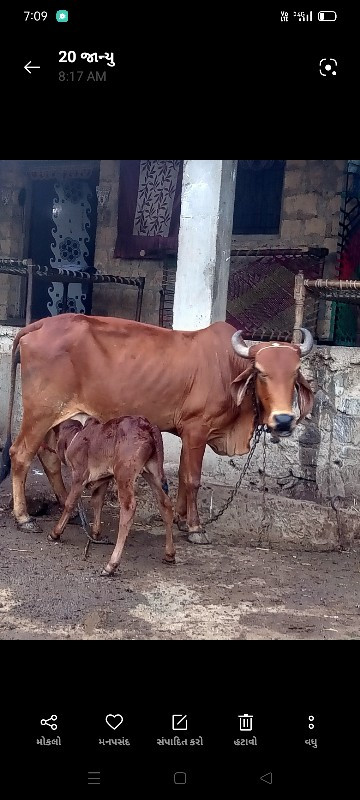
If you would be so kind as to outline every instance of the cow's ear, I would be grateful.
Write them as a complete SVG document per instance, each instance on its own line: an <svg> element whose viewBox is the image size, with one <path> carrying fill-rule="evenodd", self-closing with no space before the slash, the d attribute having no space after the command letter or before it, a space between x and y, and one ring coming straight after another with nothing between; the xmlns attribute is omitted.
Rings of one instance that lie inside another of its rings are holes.
<svg viewBox="0 0 360 800"><path fill-rule="evenodd" d="M299 371L296 383L296 387L298 398L298 403L300 412L300 416L298 421L302 420L306 415L311 413L313 408L314 399L314 395L309 384L303 376L300 371Z"/></svg>
<svg viewBox="0 0 360 800"><path fill-rule="evenodd" d="M231 384L231 394L237 406L240 406L245 396L248 386L255 374L253 365L252 365L238 376Z"/></svg>

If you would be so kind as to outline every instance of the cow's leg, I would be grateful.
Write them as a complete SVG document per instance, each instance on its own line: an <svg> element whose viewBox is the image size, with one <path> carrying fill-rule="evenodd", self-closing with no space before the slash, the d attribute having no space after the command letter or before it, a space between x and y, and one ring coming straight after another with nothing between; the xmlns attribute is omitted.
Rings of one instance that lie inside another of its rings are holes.
<svg viewBox="0 0 360 800"><path fill-rule="evenodd" d="M92 530L92 534L93 538L101 540L100 534L101 522L101 515L107 490L110 482L112 478L108 478L110 479L105 480L93 489L90 502L92 508L94 513Z"/></svg>
<svg viewBox="0 0 360 800"><path fill-rule="evenodd" d="M178 490L175 511L174 522L177 523L179 530L184 531L188 531L187 516L187 494L185 480L185 451L184 444L182 444L178 476Z"/></svg>
<svg viewBox="0 0 360 800"><path fill-rule="evenodd" d="M67 491L63 481L61 470L61 463L56 452L52 452L56 447L55 435L52 429L47 435L44 441L51 451L42 447L41 446L38 452L38 456L43 468L60 506L64 508L67 495Z"/></svg>
<svg viewBox="0 0 360 800"><path fill-rule="evenodd" d="M118 488L118 493L120 508L120 517L117 541L113 552L107 565L102 571L102 576L109 576L114 573L119 564L126 539L128 535L134 516L136 508L136 503L134 491L135 476L129 476L129 473L124 470L119 470L115 475Z"/></svg>
<svg viewBox="0 0 360 800"><path fill-rule="evenodd" d="M27 509L25 494L25 484L28 471L32 461L35 457L53 421L44 418L41 420L26 420L26 427L24 430L24 421L16 439L10 450L12 473L13 501L13 513L20 527L26 530L40 531L41 529L35 521L31 519Z"/></svg>
<svg viewBox="0 0 360 800"><path fill-rule="evenodd" d="M82 493L83 487L83 476L74 476L70 490L65 502L64 510L59 520L54 527L52 531L48 536L48 541L57 541L60 537Z"/></svg>
<svg viewBox="0 0 360 800"><path fill-rule="evenodd" d="M166 563L175 563L175 548L173 540L173 511L171 501L162 488L161 479L159 475L157 462L153 461L149 461L146 466L149 472L143 472L142 475L150 485L156 498L161 515L165 525L166 531L165 554L163 561Z"/></svg>
<svg viewBox="0 0 360 800"><path fill-rule="evenodd" d="M198 492L201 482L201 475L202 465L206 444L206 432L201 429L190 429L184 431L182 436L184 456L184 481L186 489L187 507L187 521L189 533L188 540L193 543L200 544L209 544L210 540L205 531L201 526L197 506L197 498Z"/></svg>

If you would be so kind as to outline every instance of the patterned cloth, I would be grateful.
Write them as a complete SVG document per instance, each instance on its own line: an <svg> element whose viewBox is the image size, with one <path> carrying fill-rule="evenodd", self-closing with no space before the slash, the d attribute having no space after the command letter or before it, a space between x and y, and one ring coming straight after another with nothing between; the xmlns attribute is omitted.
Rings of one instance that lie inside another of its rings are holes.
<svg viewBox="0 0 360 800"><path fill-rule="evenodd" d="M245 338L276 338L281 335L284 337L292 335L294 324L294 279L299 270L303 270L305 278L321 278L323 273L324 259L301 252L280 250L256 257L232 256L231 260L227 304L227 321L236 328L242 330ZM304 313L304 324L314 335L317 321L318 300L307 292Z"/></svg>
<svg viewBox="0 0 360 800"><path fill-rule="evenodd" d="M160 160L137 161L123 160L120 164L119 205L118 220L118 235L114 254L114 258L158 258L163 256L176 254L177 249L180 214L182 175L182 161Z"/></svg>

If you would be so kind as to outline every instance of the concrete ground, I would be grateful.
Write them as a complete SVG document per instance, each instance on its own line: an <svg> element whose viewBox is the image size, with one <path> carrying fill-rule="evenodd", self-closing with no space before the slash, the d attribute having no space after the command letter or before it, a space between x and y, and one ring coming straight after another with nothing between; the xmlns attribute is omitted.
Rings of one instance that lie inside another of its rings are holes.
<svg viewBox="0 0 360 800"><path fill-rule="evenodd" d="M176 531L177 562L175 566L163 565L164 531L148 486L139 479L137 512L118 573L111 579L100 578L100 571L112 551L108 546L91 546L88 560L84 560L85 537L80 526L72 525L66 528L61 545L48 544L46 537L58 515L58 509L54 508L38 519L43 529L41 533L25 533L18 530L8 509L11 487L8 478L0 492L0 639L176 639L250 639L360 639L360 564L358 539L344 551L316 552L303 546L284 549L280 543L270 545L252 538L244 523L240 497L218 522L210 526L214 542L208 546L190 545L182 533ZM52 497L39 462L34 462L28 479L27 491L28 497ZM211 491L215 509L228 497L229 488L207 484L201 488L199 508L203 518L207 516ZM103 530L115 541L119 511L110 499L104 510ZM170 481L170 496L175 497L176 483Z"/></svg>

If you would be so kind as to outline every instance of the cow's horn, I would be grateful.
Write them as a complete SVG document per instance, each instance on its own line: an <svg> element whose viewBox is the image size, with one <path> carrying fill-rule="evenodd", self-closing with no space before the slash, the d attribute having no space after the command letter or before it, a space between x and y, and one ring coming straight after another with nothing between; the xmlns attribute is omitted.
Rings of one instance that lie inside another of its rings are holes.
<svg viewBox="0 0 360 800"><path fill-rule="evenodd" d="M238 355L244 358L249 358L249 354L250 348L246 346L246 345L242 337L242 331L238 331L232 336L231 340L233 348Z"/></svg>
<svg viewBox="0 0 360 800"><path fill-rule="evenodd" d="M304 339L303 343L300 346L301 357L308 355L310 352L313 346L313 339L312 334L308 330L304 328L300 328L301 332L303 333Z"/></svg>

